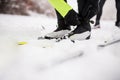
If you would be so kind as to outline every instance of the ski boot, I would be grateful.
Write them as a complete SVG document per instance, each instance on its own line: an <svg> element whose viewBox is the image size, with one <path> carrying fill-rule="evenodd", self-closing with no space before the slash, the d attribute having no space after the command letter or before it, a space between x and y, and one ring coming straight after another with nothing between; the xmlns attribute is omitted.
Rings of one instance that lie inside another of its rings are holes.
<svg viewBox="0 0 120 80"><path fill-rule="evenodd" d="M63 27L59 27L58 25L58 28L52 32L45 35L44 38L47 39L57 39L62 37L69 33L71 29L70 30L70 26Z"/></svg>
<svg viewBox="0 0 120 80"><path fill-rule="evenodd" d="M78 27L70 33L68 35L69 38L74 41L75 40L85 40L90 39L91 31L90 23L88 22L81 22L81 24L76 26Z"/></svg>

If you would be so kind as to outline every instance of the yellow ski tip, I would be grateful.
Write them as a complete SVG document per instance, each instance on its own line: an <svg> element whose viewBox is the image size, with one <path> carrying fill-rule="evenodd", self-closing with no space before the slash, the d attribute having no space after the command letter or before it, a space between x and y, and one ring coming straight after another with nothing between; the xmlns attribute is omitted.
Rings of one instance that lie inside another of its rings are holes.
<svg viewBox="0 0 120 80"><path fill-rule="evenodd" d="M19 43L18 41L18 45L24 45L28 43L24 41L20 41Z"/></svg>

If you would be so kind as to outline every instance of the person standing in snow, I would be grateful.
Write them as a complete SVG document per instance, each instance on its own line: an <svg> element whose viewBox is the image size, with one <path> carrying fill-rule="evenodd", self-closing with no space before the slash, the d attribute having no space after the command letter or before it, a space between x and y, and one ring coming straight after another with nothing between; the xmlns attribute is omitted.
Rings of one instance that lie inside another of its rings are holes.
<svg viewBox="0 0 120 80"><path fill-rule="evenodd" d="M91 32L90 20L93 16L97 14L98 8L98 1L100 0L77 0L78 6L78 13L74 10L73 9L68 3L67 5L67 0L49 0L50 3L55 9L57 17L58 28L54 31L45 35L44 37L47 39L51 39L58 38L65 36L67 33L68 35L68 37L72 40L85 40L90 38ZM70 26L77 26L73 31L69 31L71 30Z"/></svg>
<svg viewBox="0 0 120 80"><path fill-rule="evenodd" d="M106 0L100 0L99 5L100 7L98 13L96 17L96 21L94 27L95 28L100 28L100 21L102 13L103 7L105 3ZM117 13L116 15L117 19L116 17L115 27L116 26L120 28L120 0L115 0L116 4Z"/></svg>

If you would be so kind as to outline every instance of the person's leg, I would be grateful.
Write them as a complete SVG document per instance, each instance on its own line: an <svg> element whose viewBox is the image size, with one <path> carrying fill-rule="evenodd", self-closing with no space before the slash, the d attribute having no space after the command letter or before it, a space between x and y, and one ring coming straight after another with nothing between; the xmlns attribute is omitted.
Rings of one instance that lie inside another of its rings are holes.
<svg viewBox="0 0 120 80"><path fill-rule="evenodd" d="M116 2L117 15L116 18L117 16L116 20L116 24L114 24L118 27L120 27L120 0L115 0Z"/></svg>
<svg viewBox="0 0 120 80"><path fill-rule="evenodd" d="M91 29L90 26L83 26L84 24L88 24L90 20L90 19L86 19L86 14L88 9L87 9L88 7L86 7L88 4L87 0L77 0L78 3L78 12L79 12L79 17L80 19L79 19L81 23L81 26L80 27L83 27L84 28L84 30L91 31ZM85 8L86 8L86 9ZM79 26L79 25L78 26Z"/></svg>
<svg viewBox="0 0 120 80"><path fill-rule="evenodd" d="M84 27L84 16L82 15L83 9L86 5L86 0L77 0L78 6L78 11L79 15L78 13L79 19L79 20L81 24L77 25L76 29L71 32L69 36L72 40L78 39L79 40L83 40L87 38L90 34L88 33L91 33L87 31L90 31L90 26L87 26L87 29L85 25Z"/></svg>
<svg viewBox="0 0 120 80"><path fill-rule="evenodd" d="M68 5L66 0L49 0L49 1L53 7L54 7L56 11L58 24L58 28L52 33L46 35L45 38L49 38L47 39L52 38L58 38L64 36L67 32L68 34L68 30L70 30L70 26L73 25L73 26L76 25L80 24L78 17L78 14L74 11L70 5Z"/></svg>
<svg viewBox="0 0 120 80"><path fill-rule="evenodd" d="M70 25L67 25L65 22L65 20L59 12L55 9L56 14L57 18L57 20L58 28L54 31L65 30L67 29L70 30ZM67 2L67 0L63 0L66 2Z"/></svg>
<svg viewBox="0 0 120 80"><path fill-rule="evenodd" d="M55 10L57 18L57 29L52 32L45 35L45 38L48 39L58 38L64 36L64 35L69 33L71 29L70 30L70 25L67 25L64 18L63 17L55 8ZM67 2L67 0L63 0L66 2Z"/></svg>
<svg viewBox="0 0 120 80"><path fill-rule="evenodd" d="M106 0L100 0L99 4L99 8L96 18L95 27L100 27L100 21L103 9L103 7L105 3Z"/></svg>
<svg viewBox="0 0 120 80"><path fill-rule="evenodd" d="M73 11L73 8L63 0L49 0L49 1L53 7L57 10L60 15L61 13L61 15L64 19L66 24L76 26L74 25L80 24L80 23L78 19L78 15L75 11L74 9Z"/></svg>
<svg viewBox="0 0 120 80"><path fill-rule="evenodd" d="M91 18L97 13L98 1L98 0L93 1L95 0L77 0L78 4L79 19L79 21L82 23L76 26L78 27L70 33L69 37L73 40L77 39L78 40L82 40L89 39L91 34L91 28L90 23L89 23Z"/></svg>

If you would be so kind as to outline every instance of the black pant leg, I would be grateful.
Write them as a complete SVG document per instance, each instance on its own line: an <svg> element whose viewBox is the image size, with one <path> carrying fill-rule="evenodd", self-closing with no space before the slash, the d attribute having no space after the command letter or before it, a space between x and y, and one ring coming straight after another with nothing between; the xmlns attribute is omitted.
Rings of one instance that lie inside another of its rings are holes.
<svg viewBox="0 0 120 80"><path fill-rule="evenodd" d="M78 8L78 12L81 17L82 15L82 11L85 5L86 1L87 0L77 0Z"/></svg>
<svg viewBox="0 0 120 80"><path fill-rule="evenodd" d="M117 17L116 15L117 19L116 22L120 22L120 0L115 0L116 2L117 15Z"/></svg>
<svg viewBox="0 0 120 80"><path fill-rule="evenodd" d="M78 4L78 11L80 16L84 19L89 20L94 16L97 14L98 10L98 1L100 0L77 0Z"/></svg>
<svg viewBox="0 0 120 80"><path fill-rule="evenodd" d="M57 18L58 27L63 28L63 29L67 27L69 27L65 22L65 21L61 14L55 9L56 14ZM67 0L63 0L66 2L67 2Z"/></svg>
<svg viewBox="0 0 120 80"><path fill-rule="evenodd" d="M79 31L83 32L87 30L90 31L91 31L91 27L88 21L84 19L86 18L85 17L84 14L87 14L83 12L87 12L85 11L85 7L88 6L86 4L87 0L77 0L78 8L78 16L81 23L81 24L77 26L81 28L80 29Z"/></svg>
<svg viewBox="0 0 120 80"><path fill-rule="evenodd" d="M105 3L106 0L100 0L99 5L98 14L97 12L96 21L95 25L96 23L96 25L100 24L101 14L102 16L103 7Z"/></svg>
<svg viewBox="0 0 120 80"><path fill-rule="evenodd" d="M98 10L98 0L77 0L78 4L78 7L79 17L83 25L83 27L90 31L91 31L91 28L89 24L90 19L94 16L95 16Z"/></svg>

